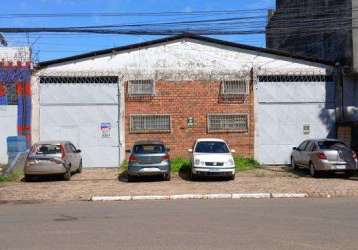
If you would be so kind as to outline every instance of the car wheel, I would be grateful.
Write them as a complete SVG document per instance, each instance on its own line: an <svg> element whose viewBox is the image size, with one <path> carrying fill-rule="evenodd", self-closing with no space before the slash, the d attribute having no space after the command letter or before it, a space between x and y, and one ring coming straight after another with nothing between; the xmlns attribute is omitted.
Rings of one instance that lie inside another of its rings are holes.
<svg viewBox="0 0 358 250"><path fill-rule="evenodd" d="M129 182L133 182L135 179L135 177L131 175L128 174L127 177L127 181Z"/></svg>
<svg viewBox="0 0 358 250"><path fill-rule="evenodd" d="M71 171L69 170L63 175L63 179L66 181L70 181L71 177Z"/></svg>
<svg viewBox="0 0 358 250"><path fill-rule="evenodd" d="M291 157L291 167L295 170L299 169L298 168L298 166L297 166L293 157Z"/></svg>
<svg viewBox="0 0 358 250"><path fill-rule="evenodd" d="M165 181L170 181L171 179L171 174L169 173L166 174L165 173L163 177Z"/></svg>
<svg viewBox="0 0 358 250"><path fill-rule="evenodd" d="M231 176L230 175L229 180L235 180L235 176L237 176L235 174Z"/></svg>
<svg viewBox="0 0 358 250"><path fill-rule="evenodd" d="M81 159L78 170L77 169L77 173L82 173L82 161Z"/></svg>
<svg viewBox="0 0 358 250"><path fill-rule="evenodd" d="M24 178L25 182L31 182L33 180L32 176L28 175L25 175Z"/></svg>
<svg viewBox="0 0 358 250"><path fill-rule="evenodd" d="M317 178L318 176L319 178L319 173L315 168L314 164L311 162L309 165L309 169L311 177Z"/></svg>
<svg viewBox="0 0 358 250"><path fill-rule="evenodd" d="M347 179L351 177L355 174L354 171L346 171L344 174L344 178L348 178Z"/></svg>
<svg viewBox="0 0 358 250"><path fill-rule="evenodd" d="M189 171L190 171L189 178L189 179L194 181L198 179L198 176L192 172L191 168Z"/></svg>

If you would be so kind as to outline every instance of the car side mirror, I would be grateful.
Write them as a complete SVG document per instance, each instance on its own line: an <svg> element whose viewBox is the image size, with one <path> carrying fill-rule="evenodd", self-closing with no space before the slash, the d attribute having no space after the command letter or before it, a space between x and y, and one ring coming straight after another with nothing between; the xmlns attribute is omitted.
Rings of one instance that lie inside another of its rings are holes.
<svg viewBox="0 0 358 250"><path fill-rule="evenodd" d="M82 152L79 148L78 150L77 148L76 153L81 153Z"/></svg>
<svg viewBox="0 0 358 250"><path fill-rule="evenodd" d="M166 148L167 152L170 152L170 148Z"/></svg>
<svg viewBox="0 0 358 250"><path fill-rule="evenodd" d="M235 149L231 149L231 153L236 153L236 150Z"/></svg>
<svg viewBox="0 0 358 250"><path fill-rule="evenodd" d="M188 152L191 153L193 152L193 149L188 149Z"/></svg>
<svg viewBox="0 0 358 250"><path fill-rule="evenodd" d="M300 150L296 147L293 147L294 152L295 151L299 151Z"/></svg>
<svg viewBox="0 0 358 250"><path fill-rule="evenodd" d="M131 153L131 151L132 150L128 149L124 151L127 153Z"/></svg>

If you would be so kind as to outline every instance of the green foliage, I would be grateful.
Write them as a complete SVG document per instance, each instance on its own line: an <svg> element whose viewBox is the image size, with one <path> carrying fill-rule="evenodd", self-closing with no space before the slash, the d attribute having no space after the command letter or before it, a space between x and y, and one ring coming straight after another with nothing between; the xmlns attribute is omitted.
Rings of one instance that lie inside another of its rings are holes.
<svg viewBox="0 0 358 250"><path fill-rule="evenodd" d="M172 172L177 173L181 171L185 172L189 170L187 169L190 169L190 160L185 158L177 157L179 158L173 158L175 159L171 160L171 170Z"/></svg>
<svg viewBox="0 0 358 250"><path fill-rule="evenodd" d="M120 166L120 170L128 170L128 161L127 160L123 161L123 162Z"/></svg>
<svg viewBox="0 0 358 250"><path fill-rule="evenodd" d="M259 168L260 164L255 160L253 158L235 157L234 159L237 172L238 171L245 171ZM190 170L191 165L190 160L186 158L180 157L178 157L171 160L171 170L173 173L177 173L181 171L184 172L188 171L189 168ZM120 170L124 170L124 171L128 169L128 161L124 161L120 166Z"/></svg>
<svg viewBox="0 0 358 250"><path fill-rule="evenodd" d="M22 179L23 177L24 176L22 171L16 171L8 175L0 175L0 182L7 182L18 181Z"/></svg>
<svg viewBox="0 0 358 250"><path fill-rule="evenodd" d="M237 172L238 171L246 171L259 168L260 166L260 165L255 159L251 158L239 157L235 157L234 159Z"/></svg>

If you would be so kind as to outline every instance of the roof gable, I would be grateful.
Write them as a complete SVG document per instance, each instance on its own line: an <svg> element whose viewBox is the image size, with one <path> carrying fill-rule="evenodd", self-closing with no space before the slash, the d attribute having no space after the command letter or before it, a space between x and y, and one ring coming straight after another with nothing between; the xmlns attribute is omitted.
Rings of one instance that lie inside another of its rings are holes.
<svg viewBox="0 0 358 250"><path fill-rule="evenodd" d="M95 51L91 52L68 57L57 59L41 62L36 67L40 69L52 65L84 59L98 56L107 55L118 52L122 52L137 49L145 48L151 46L157 46L166 43L183 39L190 39L213 44L251 51L279 56L294 59L302 60L316 63L330 65L332 66L336 63L321 59L313 58L297 55L292 54L288 52L276 50L257 47L216 39L208 37L192 35L193 34L182 34L184 35L173 36L155 40L113 48Z"/></svg>

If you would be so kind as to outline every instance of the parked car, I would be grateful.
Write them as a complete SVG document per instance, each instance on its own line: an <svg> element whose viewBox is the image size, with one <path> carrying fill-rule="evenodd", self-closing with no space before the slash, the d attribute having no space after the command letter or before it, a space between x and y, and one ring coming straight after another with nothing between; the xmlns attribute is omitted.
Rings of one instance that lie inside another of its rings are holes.
<svg viewBox="0 0 358 250"><path fill-rule="evenodd" d="M128 164L128 182L133 181L137 177L144 176L148 176L159 175L163 176L164 180L169 181L171 177L171 165L169 153L169 149L165 145L163 142L157 141L138 141L133 146L132 150L127 150L128 153L130 153Z"/></svg>
<svg viewBox="0 0 358 250"><path fill-rule="evenodd" d="M33 145L26 160L24 170L25 180L31 180L33 176L48 175L63 175L65 180L70 180L71 174L76 172L81 174L82 168L82 163L81 150L76 148L71 142L67 141L48 141L46 142L40 142Z"/></svg>
<svg viewBox="0 0 358 250"><path fill-rule="evenodd" d="M197 139L193 146L193 148L188 150L192 154L191 161L190 178L194 179L198 176L217 176L228 177L231 179L235 179L235 163L232 154L236 150L230 150L229 146L224 140L212 138L206 138L204 139Z"/></svg>
<svg viewBox="0 0 358 250"><path fill-rule="evenodd" d="M338 140L328 139L322 139L320 140L307 140L301 143L298 147L294 147L291 157L291 163L293 168L304 167L310 169L310 175L314 177L318 177L321 172L345 172L346 176L348 177L354 174L355 171L357 171L357 157L355 152L342 142Z"/></svg>

